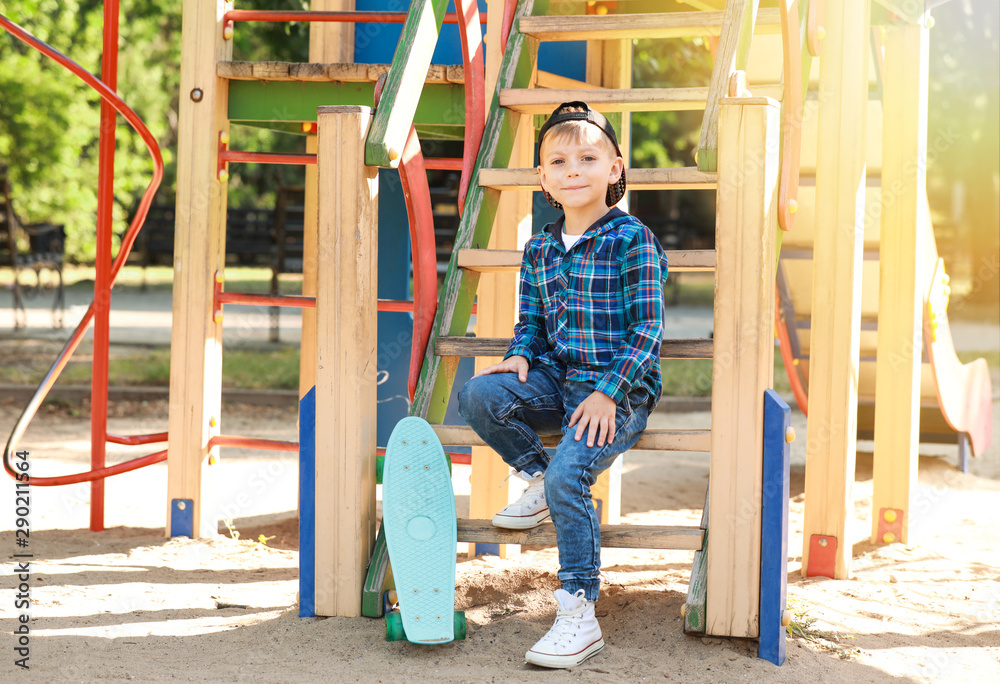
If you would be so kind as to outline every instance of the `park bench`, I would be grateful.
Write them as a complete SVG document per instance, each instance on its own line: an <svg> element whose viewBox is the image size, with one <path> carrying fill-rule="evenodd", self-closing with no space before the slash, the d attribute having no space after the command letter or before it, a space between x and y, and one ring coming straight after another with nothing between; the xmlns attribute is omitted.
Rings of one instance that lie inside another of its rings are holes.
<svg viewBox="0 0 1000 684"><path fill-rule="evenodd" d="M269 294L281 295L279 275L286 273L302 273L303 211L301 197L303 190L299 187L283 187L278 190L275 209L247 208L230 208L227 213L226 244L226 261L228 265L251 266L265 266L271 270ZM138 235L131 259L143 268L142 289L147 288L146 269L151 265L170 265L173 261L175 228L175 208L172 202L152 205ZM278 307L270 307L271 327L270 336L272 341L278 341Z"/></svg>
<svg viewBox="0 0 1000 684"><path fill-rule="evenodd" d="M9 182L4 172L0 177L3 187L3 207L0 213L0 263L10 267L13 274L11 289L13 298L14 329L18 330L27 326L27 314L23 300L32 298L40 293L54 292L52 308L52 326L60 329L64 324L65 296L62 270L64 261L65 230L63 225L44 223L24 224L14 211L11 201ZM22 282L24 273L34 273L33 282Z"/></svg>

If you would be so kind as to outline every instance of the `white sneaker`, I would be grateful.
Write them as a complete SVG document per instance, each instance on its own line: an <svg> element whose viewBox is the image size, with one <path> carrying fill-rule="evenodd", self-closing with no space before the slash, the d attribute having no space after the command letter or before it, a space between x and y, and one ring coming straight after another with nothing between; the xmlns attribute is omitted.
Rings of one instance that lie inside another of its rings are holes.
<svg viewBox="0 0 1000 684"><path fill-rule="evenodd" d="M497 527L521 530L534 528L549 518L549 510L545 500L544 483L544 473L540 472L531 477L521 472L515 472L516 476L527 481L529 484L517 501L507 506L495 515L492 520L492 524Z"/></svg>
<svg viewBox="0 0 1000 684"><path fill-rule="evenodd" d="M578 665L599 652L605 645L598 622L595 616L595 603L583 598L584 593L582 589L572 595L561 588L553 593L559 605L554 625L525 655L526 661L534 665L551 668L566 668Z"/></svg>

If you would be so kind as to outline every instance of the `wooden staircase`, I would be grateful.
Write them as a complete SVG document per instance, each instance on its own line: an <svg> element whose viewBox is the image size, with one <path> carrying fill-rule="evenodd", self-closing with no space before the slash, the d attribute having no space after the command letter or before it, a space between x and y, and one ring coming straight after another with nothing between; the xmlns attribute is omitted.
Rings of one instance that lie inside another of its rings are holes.
<svg viewBox="0 0 1000 684"><path fill-rule="evenodd" d="M781 31L778 10L756 10L756 1L730 0L724 12L588 16L548 16L548 0L521 1L502 63L470 189L411 411L434 424L442 424L460 356L503 356L510 339L466 337L481 274L518 271L521 251L488 249L502 191L538 187L538 176L534 169L508 168L521 116L550 113L561 102L582 99L603 112L706 109L698 168L628 170L629 190L711 188L721 184L716 168L720 102L729 93L732 72L746 62L750 35L740 27L756 25L757 32ZM602 526L602 546L696 550L695 570L714 576L706 557L708 518L722 520L755 491L738 478L761 479L757 456L740 454L740 444L759 438L764 388L770 386L773 364L773 283L776 171L777 103L764 97L729 100L730 105L757 107L759 128L748 135L766 149L731 158L726 197L720 189L717 250L667 251L671 271L712 271L725 262L731 270L717 280L716 339L663 340L661 359L718 358L721 346L724 362L714 364L713 421L714 430L646 430L636 449L712 452L713 514L706 509L700 527L650 528L639 526ZM675 89L530 89L540 41L664 38L702 35L721 36L715 70L710 87ZM734 574L758 577L748 565L759 552L759 530L754 542L752 510L742 521L719 533L715 573L719 609L705 618L705 578L692 580L688 626L694 631L740 636L756 636L756 588ZM529 533L502 531L481 520L459 520L459 541L498 543L552 543L555 535L545 526ZM471 429L440 426L437 433L445 445L482 445ZM732 143L746 132L739 116L727 120ZM755 198L745 205L730 191L744 185ZM723 206L734 223L736 214L748 223L743 233L723 218ZM781 84L754 90L781 97ZM751 345L740 346L748 333L748 325L758 339Z"/></svg>

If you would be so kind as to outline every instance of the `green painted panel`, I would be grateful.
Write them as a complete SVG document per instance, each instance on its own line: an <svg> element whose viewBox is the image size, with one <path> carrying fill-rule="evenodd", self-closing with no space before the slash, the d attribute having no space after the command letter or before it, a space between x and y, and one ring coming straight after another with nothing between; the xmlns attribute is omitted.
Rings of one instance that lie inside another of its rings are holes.
<svg viewBox="0 0 1000 684"><path fill-rule="evenodd" d="M235 123L248 121L265 122L316 122L316 107L327 105L356 105L373 106L374 83L362 83L275 81L248 81L230 81L229 96L229 120ZM414 121L418 127L425 125L456 127L461 128L464 124L464 87L460 84L426 84L417 105Z"/></svg>

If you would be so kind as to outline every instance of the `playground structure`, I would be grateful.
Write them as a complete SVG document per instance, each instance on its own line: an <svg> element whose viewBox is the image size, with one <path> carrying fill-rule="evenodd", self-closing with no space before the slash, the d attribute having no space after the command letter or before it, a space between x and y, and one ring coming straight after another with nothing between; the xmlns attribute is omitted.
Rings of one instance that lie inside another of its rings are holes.
<svg viewBox="0 0 1000 684"><path fill-rule="evenodd" d="M485 48L476 2L458 2L463 70L430 66L446 3L414 2L406 19L391 68L354 65L350 20L389 20L390 16L353 13L348 0L313 1L314 13L240 13L227 4L185 1L184 9L169 449L123 467L103 468L104 432L95 432L92 529L100 529L98 485L102 477L169 457L168 534L196 536L216 529L207 508L210 466L222 445L306 451L306 436L298 444L224 435L220 427L223 304L260 303L303 306L302 395L315 386L310 467L302 476L302 509L311 511L312 535L301 535L303 575L311 581L315 615L359 615L366 567L375 549L378 198L378 167L398 166L409 193L416 301L382 305L414 312L413 414L442 425L459 357L476 356L484 364L504 352L515 317L514 275L530 228L533 117L567 100L584 99L605 112L705 108L698 168L629 170L629 190L717 187L718 213L715 251L668 253L671 271L716 270L714 340L664 340L662 358L713 358L712 430L647 431L637 448L708 452L711 489L701 526L689 528L602 527L602 544L696 551L685 619L687 630L722 636L760 637L779 661L786 531L761 521L770 496L787 511L787 422L765 430L771 380L777 273L785 269L794 311L812 313L808 339L785 314L783 351L802 356L792 379L802 406L808 379L810 424L804 573L848 576L851 544L846 536L860 388L875 374L875 541L906 540L920 426L920 340L926 326L933 395L951 430L968 436L975 454L991 439L980 408L991 392L978 363L955 372L943 298L945 278L925 269L933 242L924 199L927 14L894 16L880 3L780 2L778 10L747 0L601 4L561 1L489 2ZM242 109L264 82L293 84L301 99L283 109L308 137L308 153L269 161L308 164L303 296L271 298L224 291L226 164L252 158L227 149L229 121L253 118ZM462 223L441 297L429 283L426 212L420 209L421 160L414 130L431 134L461 128L466 158L429 162L463 169ZM707 89L630 90L631 39L718 35L715 71ZM502 545L552 542L551 530L511 534L480 523L511 495L496 486L507 470L466 427L440 426L442 443L473 447L472 521L459 521L459 541ZM230 61L234 21L314 20L309 64L241 63ZM881 214L877 343L865 342L862 323L866 286L859 219ZM540 41L587 41L587 78L583 82L537 69ZM885 65L883 118L895 125L869 131L870 31L885 37L874 52ZM106 414L106 312L97 307L94 425L101 426L99 373L103 372ZM599 484L603 523L615 522L619 484L613 472ZM785 455L784 500L764 464L769 438ZM788 253L813 246L812 273L795 273ZM894 189L892 198L866 191L866 170L881 168L881 187ZM95 287L109 288L124 256L111 267L109 247ZM63 353L27 411L32 413L65 362ZM869 155L882 133L882 164L872 164ZM475 300L478 337L465 337ZM113 103L113 82L91 84ZM628 150L628 118L621 116L619 139ZM812 57L822 55L818 82L810 79ZM378 107L374 76L387 72ZM861 347L878 352L873 374ZM353 91L319 86L361 82ZM134 444L163 440L157 435L132 438ZM787 231L779 258L778 225ZM865 197L882 209L864 211ZM5 455L16 445L20 421Z"/></svg>

